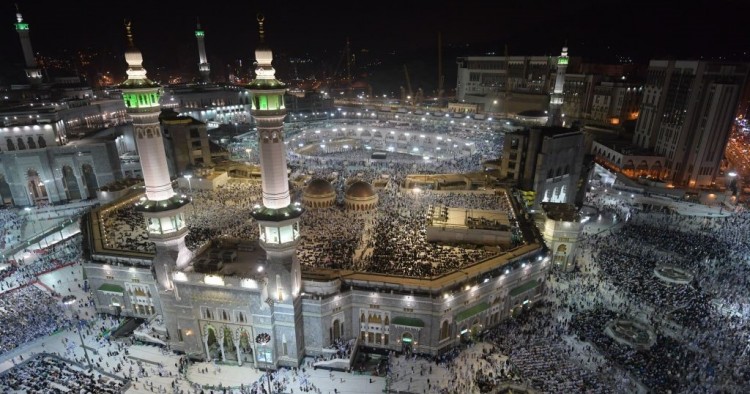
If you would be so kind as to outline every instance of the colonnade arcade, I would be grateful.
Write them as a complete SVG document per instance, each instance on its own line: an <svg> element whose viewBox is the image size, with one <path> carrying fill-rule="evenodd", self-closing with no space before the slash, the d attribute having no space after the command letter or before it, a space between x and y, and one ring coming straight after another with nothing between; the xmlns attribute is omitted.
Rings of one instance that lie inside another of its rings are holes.
<svg viewBox="0 0 750 394"><path fill-rule="evenodd" d="M239 366L245 363L255 364L256 342L252 333L252 327L242 326L205 324L202 328L202 342L205 353L208 359L226 362L237 362Z"/></svg>

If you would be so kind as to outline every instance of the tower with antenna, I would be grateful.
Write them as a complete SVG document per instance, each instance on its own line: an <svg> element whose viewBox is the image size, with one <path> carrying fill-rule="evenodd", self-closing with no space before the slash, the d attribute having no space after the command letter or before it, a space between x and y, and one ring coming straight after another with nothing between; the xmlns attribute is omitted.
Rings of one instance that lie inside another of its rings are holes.
<svg viewBox="0 0 750 394"><path fill-rule="evenodd" d="M197 20L197 26L195 32L195 34L197 41L199 56L199 70L201 77L201 81L204 83L210 83L210 65L208 62L205 47L205 31L201 29L201 25L199 20Z"/></svg>
<svg viewBox="0 0 750 394"><path fill-rule="evenodd" d="M39 86L42 82L42 74L33 51L30 38L29 24L24 21L16 3L16 19L15 28L18 33L23 53L25 64L25 71L28 82L33 86Z"/></svg>

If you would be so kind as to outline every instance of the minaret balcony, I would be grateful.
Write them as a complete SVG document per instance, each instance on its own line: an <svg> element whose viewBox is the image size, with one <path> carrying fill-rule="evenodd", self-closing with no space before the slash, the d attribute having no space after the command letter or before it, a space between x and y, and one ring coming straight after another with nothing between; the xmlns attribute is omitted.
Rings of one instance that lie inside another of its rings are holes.
<svg viewBox="0 0 750 394"><path fill-rule="evenodd" d="M189 200L186 196L176 194L169 199L158 201L147 200L144 196L136 205L136 210L144 213L144 216L158 216L156 214L162 212L167 213L167 216L173 211L177 210L184 207L191 202Z"/></svg>
<svg viewBox="0 0 750 394"><path fill-rule="evenodd" d="M299 218L304 212L303 207L298 202L278 209L269 208L261 205L256 205L250 214L259 222L276 222L276 223Z"/></svg>
<svg viewBox="0 0 750 394"><path fill-rule="evenodd" d="M279 118L283 120L287 112L285 108L273 110L262 110L252 109L252 116L258 118L261 122L267 118L274 118L277 122L276 118Z"/></svg>

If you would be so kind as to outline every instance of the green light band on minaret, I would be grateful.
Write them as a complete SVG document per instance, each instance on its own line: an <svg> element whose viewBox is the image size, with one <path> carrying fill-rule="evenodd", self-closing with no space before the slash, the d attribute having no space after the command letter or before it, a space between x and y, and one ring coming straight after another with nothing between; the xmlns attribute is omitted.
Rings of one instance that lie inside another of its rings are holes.
<svg viewBox="0 0 750 394"><path fill-rule="evenodd" d="M159 101L160 96L158 92L150 92L146 93L142 92L136 93L129 93L123 92L122 96L126 106L126 108L141 108L156 107L160 106Z"/></svg>
<svg viewBox="0 0 750 394"><path fill-rule="evenodd" d="M567 57L559 57L557 63L561 65L567 65L569 60L569 58Z"/></svg>
<svg viewBox="0 0 750 394"><path fill-rule="evenodd" d="M205 36L205 32L201 30L196 30L195 32L195 36L197 37L201 37Z"/></svg>
<svg viewBox="0 0 750 394"><path fill-rule="evenodd" d="M29 30L29 24L27 23L16 23L15 25L17 30Z"/></svg>

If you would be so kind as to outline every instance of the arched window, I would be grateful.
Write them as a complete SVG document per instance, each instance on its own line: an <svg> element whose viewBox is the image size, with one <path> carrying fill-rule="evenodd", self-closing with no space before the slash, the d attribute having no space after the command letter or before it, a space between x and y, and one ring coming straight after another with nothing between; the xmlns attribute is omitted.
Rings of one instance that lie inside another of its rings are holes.
<svg viewBox="0 0 750 394"><path fill-rule="evenodd" d="M440 331L440 340L443 340L448 338L449 336L449 325L447 320L442 323Z"/></svg>

